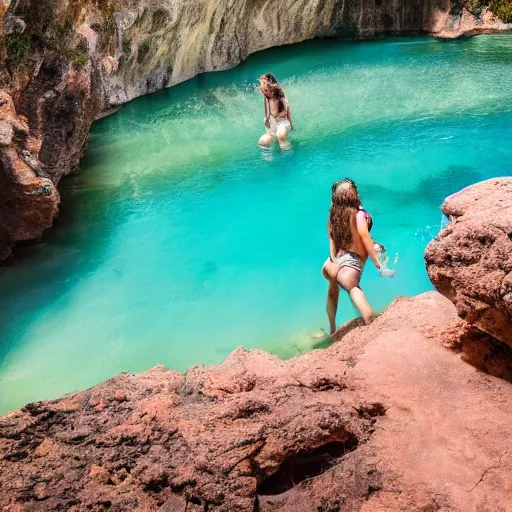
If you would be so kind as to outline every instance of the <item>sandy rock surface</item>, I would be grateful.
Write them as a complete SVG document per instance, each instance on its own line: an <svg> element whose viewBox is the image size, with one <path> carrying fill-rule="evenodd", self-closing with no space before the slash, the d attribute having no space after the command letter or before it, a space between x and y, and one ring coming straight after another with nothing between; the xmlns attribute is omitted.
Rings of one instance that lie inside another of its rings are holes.
<svg viewBox="0 0 512 512"><path fill-rule="evenodd" d="M442 346L443 333L458 323L456 312L448 300L433 292L411 299L399 298L369 327L355 327L327 350L318 350L285 362L262 351L235 350L222 365L214 367L193 366L184 376L158 367L139 375L122 374L91 389L59 400L31 405L0 418L0 506L5 510L95 510L238 511L428 511L509 511L512 501L511 384L479 372Z"/></svg>
<svg viewBox="0 0 512 512"><path fill-rule="evenodd" d="M485 7L476 15L463 7L454 9L449 12L440 13L432 30L436 37L442 39L455 39L461 37L466 37L478 34L493 33L512 29L510 24L505 23L495 16L489 8Z"/></svg>

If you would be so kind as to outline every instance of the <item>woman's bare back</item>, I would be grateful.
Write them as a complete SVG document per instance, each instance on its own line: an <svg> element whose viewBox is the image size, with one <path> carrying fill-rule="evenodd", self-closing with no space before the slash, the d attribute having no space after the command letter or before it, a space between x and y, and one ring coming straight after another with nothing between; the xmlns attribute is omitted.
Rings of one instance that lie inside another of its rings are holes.
<svg viewBox="0 0 512 512"><path fill-rule="evenodd" d="M350 245L346 247L346 251L355 253L362 257L365 261L368 257L368 253L366 249L360 234L357 228L357 219L358 215L365 215L365 213L359 210L353 217L350 227L352 237L352 241Z"/></svg>
<svg viewBox="0 0 512 512"><path fill-rule="evenodd" d="M277 119L278 118L287 118L288 107L288 103L285 97L281 98L277 98L267 99L268 103L269 111L270 115Z"/></svg>

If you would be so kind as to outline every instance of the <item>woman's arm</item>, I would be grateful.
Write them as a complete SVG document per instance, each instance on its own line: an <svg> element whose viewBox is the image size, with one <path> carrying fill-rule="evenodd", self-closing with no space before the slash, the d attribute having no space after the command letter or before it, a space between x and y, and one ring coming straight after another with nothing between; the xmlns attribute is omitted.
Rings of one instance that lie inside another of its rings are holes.
<svg viewBox="0 0 512 512"><path fill-rule="evenodd" d="M333 261L336 256L336 252L335 245L333 239L329 236L330 257Z"/></svg>
<svg viewBox="0 0 512 512"><path fill-rule="evenodd" d="M294 128L292 119L291 112L288 102L287 103L287 118L290 123L291 127L291 130L295 129Z"/></svg>
<svg viewBox="0 0 512 512"><path fill-rule="evenodd" d="M376 256L373 240L368 230L368 225L365 211L358 211L356 215L356 224L357 230L361 238L367 252L370 258L373 262L377 269L380 269L380 265Z"/></svg>
<svg viewBox="0 0 512 512"><path fill-rule="evenodd" d="M331 235L331 229L330 218L327 223L327 233L329 240L329 253L331 261L336 257L336 250L335 245L333 239Z"/></svg>
<svg viewBox="0 0 512 512"><path fill-rule="evenodd" d="M265 116L264 125L266 128L270 128L270 117L269 110L270 112L268 101L268 100L265 95L264 98L264 102Z"/></svg>

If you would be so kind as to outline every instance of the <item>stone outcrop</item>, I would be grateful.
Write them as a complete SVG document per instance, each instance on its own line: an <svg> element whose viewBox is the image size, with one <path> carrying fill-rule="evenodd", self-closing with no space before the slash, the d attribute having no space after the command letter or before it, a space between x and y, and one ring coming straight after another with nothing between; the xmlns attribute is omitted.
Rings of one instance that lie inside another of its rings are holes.
<svg viewBox="0 0 512 512"><path fill-rule="evenodd" d="M453 302L462 321L450 332L445 333L445 342L461 353L464 360L489 373L512 382L512 178L500 178L486 181L467 188L447 198L441 209L451 222L429 245L425 253L426 266L431 280L437 290Z"/></svg>
<svg viewBox="0 0 512 512"><path fill-rule="evenodd" d="M481 331L463 320L460 321L443 332L442 339L444 346L461 354L461 359L484 372L512 383L512 349L507 345L497 340L486 333Z"/></svg>
<svg viewBox="0 0 512 512"><path fill-rule="evenodd" d="M510 30L510 25L500 20L489 8L485 6L477 10L477 13L470 11L464 7L456 8L451 11L439 16L436 24L432 32L434 33L437 38L444 39L452 39L487 33L493 33L504 30Z"/></svg>
<svg viewBox="0 0 512 512"><path fill-rule="evenodd" d="M315 37L338 36L350 38L369 38L379 34L405 34L426 32L448 37L502 30L509 28L485 9L471 14L463 5L467 3L448 0L397 0L393 2L342 0L167 0L159 2L148 0L82 0L70 2L66 0L0 0L0 87L11 96L18 113L26 118L31 137L39 141L37 151L33 148L32 155L40 164L40 176L49 178L56 187L61 177L76 169L85 150L88 134L92 121L111 112L120 105L134 98L183 81L203 72L230 68L238 64L251 53L274 46L298 42ZM49 224L45 215L39 221L33 216L30 231L11 224L16 215L1 217L0 260L7 256L16 241L38 237ZM8 184L3 191L1 201L15 206L16 212L35 212L39 207L32 206ZM11 172L1 158L0 182L9 184ZM1 153L13 151L12 145L0 145Z"/></svg>
<svg viewBox="0 0 512 512"><path fill-rule="evenodd" d="M39 236L42 229L51 226L53 219L56 214L59 201L59 195L51 180L45 178L42 172L42 165L38 158L40 143L40 139L31 136L25 117L17 116L11 97L0 90L0 260L8 256L12 241L32 239Z"/></svg>
<svg viewBox="0 0 512 512"><path fill-rule="evenodd" d="M328 349L314 351L286 362L258 350L235 350L222 365L212 367L194 366L184 375L158 367L139 375L122 374L91 389L55 401L33 404L0 418L0 509L7 511L91 510L236 511L304 511L421 512L439 510L467 512L507 510L512 500L512 454L510 450L512 394L510 384L478 372L442 346L444 332L459 322L450 302L434 291L414 298L398 298L371 326L354 328Z"/></svg>
<svg viewBox="0 0 512 512"><path fill-rule="evenodd" d="M512 178L499 178L489 180L469 187L447 198L441 207L442 211L449 219L450 223L429 245L424 255L430 279L438 290L455 304L457 312L462 319L500 341L512 347Z"/></svg>

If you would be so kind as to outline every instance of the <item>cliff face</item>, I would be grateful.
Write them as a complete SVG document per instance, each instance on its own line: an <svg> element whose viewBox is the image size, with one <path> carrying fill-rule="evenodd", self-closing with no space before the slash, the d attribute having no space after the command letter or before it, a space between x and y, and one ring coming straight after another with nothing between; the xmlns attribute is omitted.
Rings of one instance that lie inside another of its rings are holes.
<svg viewBox="0 0 512 512"><path fill-rule="evenodd" d="M316 37L335 36L366 38L385 32L395 34L433 30L441 9L444 13L450 9L450 2L402 0L395 2L320 0L234 0L193 0L188 2L160 3L158 9L150 8L142 2L114 15L122 32L120 44L112 56L122 64L115 76L106 79L105 86L110 104L120 104L142 94L183 81L205 71L227 69L241 62L250 54L270 47L293 43Z"/></svg>
<svg viewBox="0 0 512 512"><path fill-rule="evenodd" d="M58 193L51 180L38 176L37 170L41 165L33 155L38 153L40 145L40 139L30 136L29 128L25 118L17 115L11 97L4 92L0 91L0 234L0 260L8 254L9 247L13 240L34 238L40 235L42 229L51 226L53 218L56 214L59 201ZM22 207L29 203L31 208Z"/></svg>
<svg viewBox="0 0 512 512"><path fill-rule="evenodd" d="M18 115L23 116L29 128L29 136L38 143L27 149L6 140L0 140L1 161L0 181L7 184L2 191L0 211L11 212L0 219L0 260L6 257L16 241L37 237L50 224L45 214L38 223L36 213L41 207L33 201L33 194L17 193L20 179L15 171L22 151L30 152L32 179L48 177L56 187L62 176L77 168L84 151L91 122L135 97L178 83L206 71L225 69L237 65L251 53L273 46L292 43L319 36L340 36L352 38L366 38L381 34L399 34L429 32L449 37L508 28L484 8L474 15L449 0L396 0L392 2L343 0L140 0L84 0L77 2L62 0L0 0L0 87L11 96ZM56 212L58 193L52 191L52 197L44 201L46 210Z"/></svg>

